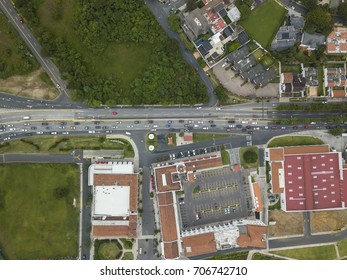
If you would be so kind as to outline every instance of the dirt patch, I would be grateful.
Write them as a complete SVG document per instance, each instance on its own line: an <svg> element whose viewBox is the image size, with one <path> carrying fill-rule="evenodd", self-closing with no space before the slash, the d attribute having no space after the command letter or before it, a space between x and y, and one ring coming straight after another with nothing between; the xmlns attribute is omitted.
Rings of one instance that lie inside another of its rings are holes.
<svg viewBox="0 0 347 280"><path fill-rule="evenodd" d="M269 225L269 238L286 236L303 234L303 214L301 213L291 213L285 212L281 210L271 210L273 211L269 211L269 222L274 221L277 223L274 225Z"/></svg>
<svg viewBox="0 0 347 280"><path fill-rule="evenodd" d="M313 233L324 232L341 230L340 229L347 226L347 210L332 210L330 211L320 211L312 212L311 215L311 229Z"/></svg>
<svg viewBox="0 0 347 280"><path fill-rule="evenodd" d="M279 88L277 83L270 83L266 86L262 88L255 89L255 86L251 83L244 80L240 77L235 77L235 73L233 70L224 68L222 67L223 61L213 68L213 72L217 78L223 86L225 88L232 93L235 94L246 97L277 97L279 93Z"/></svg>
<svg viewBox="0 0 347 280"><path fill-rule="evenodd" d="M38 99L53 99L57 97L59 93L56 88L44 82L40 77L44 70L37 70L27 75L19 76L13 76L6 79L0 79L0 89L1 91L10 93L15 95L20 96L28 97Z"/></svg>

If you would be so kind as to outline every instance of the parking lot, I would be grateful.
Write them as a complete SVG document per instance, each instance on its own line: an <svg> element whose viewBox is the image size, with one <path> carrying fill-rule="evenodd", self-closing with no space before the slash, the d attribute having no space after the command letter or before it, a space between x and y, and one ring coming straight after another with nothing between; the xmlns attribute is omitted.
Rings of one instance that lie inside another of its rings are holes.
<svg viewBox="0 0 347 280"><path fill-rule="evenodd" d="M187 229L193 227L244 218L253 215L252 210L252 201L247 177L248 175L247 171L234 172L228 167L222 168L208 170L196 173L196 179L194 183L184 183L184 191L185 189L184 197L179 198L179 208L181 216L181 225L183 229Z"/></svg>

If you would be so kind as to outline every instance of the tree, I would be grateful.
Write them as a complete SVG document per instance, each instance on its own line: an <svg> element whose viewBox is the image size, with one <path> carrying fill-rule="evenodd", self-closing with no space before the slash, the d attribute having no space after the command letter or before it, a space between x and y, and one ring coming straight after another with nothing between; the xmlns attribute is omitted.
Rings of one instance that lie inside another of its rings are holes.
<svg viewBox="0 0 347 280"><path fill-rule="evenodd" d="M302 4L309 10L311 10L315 8L316 6L317 8L318 2L317 0L301 0Z"/></svg>
<svg viewBox="0 0 347 280"><path fill-rule="evenodd" d="M318 6L312 10L309 11L306 15L306 23L305 27L306 31L310 31L322 33L326 34L326 35L330 33L334 24L333 21L331 14L323 9L323 7L319 6Z"/></svg>
<svg viewBox="0 0 347 280"><path fill-rule="evenodd" d="M189 12L195 10L198 6L196 0L188 0L187 2L187 6L186 10Z"/></svg>
<svg viewBox="0 0 347 280"><path fill-rule="evenodd" d="M343 128L335 127L336 128L331 128L329 131L330 134L334 136L341 136L343 132Z"/></svg>
<svg viewBox="0 0 347 280"><path fill-rule="evenodd" d="M347 25L347 2L343 2L345 3L341 3L338 7L337 11L337 15L341 17L344 21L344 24Z"/></svg>

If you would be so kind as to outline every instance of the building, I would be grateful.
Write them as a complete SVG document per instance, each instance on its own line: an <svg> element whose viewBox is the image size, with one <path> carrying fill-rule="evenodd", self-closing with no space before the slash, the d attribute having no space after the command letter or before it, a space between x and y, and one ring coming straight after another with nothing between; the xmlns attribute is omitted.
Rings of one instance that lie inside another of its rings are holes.
<svg viewBox="0 0 347 280"><path fill-rule="evenodd" d="M300 47L301 48L305 50L310 51L318 50L319 47L323 45L325 45L325 37L323 34L317 33L309 34L311 33L304 32L302 36Z"/></svg>
<svg viewBox="0 0 347 280"><path fill-rule="evenodd" d="M111 238L122 237L135 238L137 235L138 181L138 175L134 173L134 165L130 162L97 162L89 166L88 177L88 185L93 187L92 223L92 236L95 238Z"/></svg>
<svg viewBox="0 0 347 280"><path fill-rule="evenodd" d="M294 27L297 31L301 33L304 26L304 20L302 16L297 16L292 14L291 16L290 14L290 25Z"/></svg>
<svg viewBox="0 0 347 280"><path fill-rule="evenodd" d="M341 152L331 152L329 145L315 145L313 146L303 146L289 147L267 148L265 152L265 158L269 163L271 170L271 178L272 192L281 196L281 208L285 211L303 211L345 209L347 204L347 165L343 161Z"/></svg>
<svg viewBox="0 0 347 280"><path fill-rule="evenodd" d="M346 54L347 52L347 28L345 27L335 27L333 31L328 35L326 43L327 45L327 53L330 54Z"/></svg>
<svg viewBox="0 0 347 280"><path fill-rule="evenodd" d="M344 67L336 68L324 68L324 86L328 89L326 90L328 94L328 95L334 98L342 98L346 97L347 88L346 73L346 67L345 63L340 65Z"/></svg>
<svg viewBox="0 0 347 280"><path fill-rule="evenodd" d="M290 25L291 26L281 26L278 31L272 43L271 44L271 48L277 51L281 51L292 47L295 45L297 37L297 32L298 32L294 26Z"/></svg>
<svg viewBox="0 0 347 280"><path fill-rule="evenodd" d="M302 96L304 96L304 92L306 85L306 81L305 77L301 74L293 73L294 72L291 72L287 73L281 73L280 80L280 97L292 97L294 93L298 93Z"/></svg>
<svg viewBox="0 0 347 280"><path fill-rule="evenodd" d="M189 13L184 13L180 14L180 16L182 23L182 27L186 33L189 39L193 41L200 35L205 34L210 30L210 26L206 19L199 8L195 9Z"/></svg>
<svg viewBox="0 0 347 280"><path fill-rule="evenodd" d="M255 213L261 213L262 205L259 186L255 184L249 184L250 179L246 180L246 171L240 170L231 170L230 166L224 166L219 152L200 156L196 156L189 159L182 158L178 161L153 164L153 179L156 191L155 200L157 205L160 229L162 236L160 246L164 259L177 259L181 257L192 257L231 248L244 246L244 242L238 243L240 232L239 227L253 226L257 231L250 230L251 239L256 241L248 243L256 246L265 247L264 236L266 229L265 225L255 217ZM208 190L211 200L205 201L201 194ZM258 228L262 233L257 232ZM219 185L220 189L215 187Z"/></svg>

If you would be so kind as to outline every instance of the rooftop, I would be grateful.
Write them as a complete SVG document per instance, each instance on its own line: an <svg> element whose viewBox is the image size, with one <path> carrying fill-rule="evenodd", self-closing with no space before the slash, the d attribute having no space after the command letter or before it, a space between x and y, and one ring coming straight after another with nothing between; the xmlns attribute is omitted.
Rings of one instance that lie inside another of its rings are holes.
<svg viewBox="0 0 347 280"><path fill-rule="evenodd" d="M267 227L261 226L251 225L247 225L246 228L246 233L242 234L238 237L237 242L240 247L254 247L265 248L266 244L264 236L266 235Z"/></svg>
<svg viewBox="0 0 347 280"><path fill-rule="evenodd" d="M301 42L301 46L308 48L308 50L316 50L321 46L325 44L325 37L323 34L317 33L309 34L311 33L304 32Z"/></svg>
<svg viewBox="0 0 347 280"><path fill-rule="evenodd" d="M209 253L213 253L217 251L215 237L213 232L208 232L210 233L206 233L197 235L187 236L182 238L184 252L187 257L190 257Z"/></svg>

